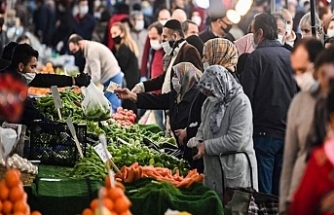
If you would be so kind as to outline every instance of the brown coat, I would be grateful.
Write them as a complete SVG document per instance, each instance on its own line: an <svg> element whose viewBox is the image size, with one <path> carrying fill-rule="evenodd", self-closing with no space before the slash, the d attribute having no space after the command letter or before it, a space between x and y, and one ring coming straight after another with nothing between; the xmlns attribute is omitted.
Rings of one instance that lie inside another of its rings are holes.
<svg viewBox="0 0 334 215"><path fill-rule="evenodd" d="M200 55L198 51L195 47L191 45L186 42L180 49L175 60L173 64L173 66L179 63L184 62L188 62L192 63L195 67L202 71L203 71L203 66L202 64ZM161 90L161 89L163 85L166 73L166 71L164 71L161 75L153 79L143 82L145 89L146 92L149 92L157 90ZM173 77L174 73L172 69L171 73L171 77Z"/></svg>

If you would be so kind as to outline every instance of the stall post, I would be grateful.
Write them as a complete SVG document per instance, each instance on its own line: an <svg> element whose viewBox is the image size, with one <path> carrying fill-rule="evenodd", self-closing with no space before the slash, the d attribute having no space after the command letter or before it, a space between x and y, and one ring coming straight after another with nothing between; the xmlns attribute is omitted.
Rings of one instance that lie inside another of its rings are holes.
<svg viewBox="0 0 334 215"><path fill-rule="evenodd" d="M311 20L311 24L312 36L315 37L316 37L316 33L315 18L315 0L310 0Z"/></svg>

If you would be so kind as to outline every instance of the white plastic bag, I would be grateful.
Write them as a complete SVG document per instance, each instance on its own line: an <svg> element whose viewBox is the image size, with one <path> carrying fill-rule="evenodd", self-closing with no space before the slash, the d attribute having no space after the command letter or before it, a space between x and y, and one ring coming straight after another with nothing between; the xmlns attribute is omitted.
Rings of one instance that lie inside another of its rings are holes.
<svg viewBox="0 0 334 215"><path fill-rule="evenodd" d="M84 99L81 105L82 105L83 111L87 119L100 120L105 120L110 118L111 116L111 106L109 101L104 95L103 91L98 88L93 82L91 82L88 87L82 89L83 94L85 98Z"/></svg>

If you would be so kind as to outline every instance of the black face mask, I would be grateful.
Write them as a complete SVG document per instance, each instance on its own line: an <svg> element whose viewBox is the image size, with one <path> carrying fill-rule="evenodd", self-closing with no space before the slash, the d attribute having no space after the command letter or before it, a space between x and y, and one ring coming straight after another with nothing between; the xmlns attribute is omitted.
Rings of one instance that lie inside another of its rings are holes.
<svg viewBox="0 0 334 215"><path fill-rule="evenodd" d="M79 58L84 56L84 52L80 49L74 54L75 57L79 57Z"/></svg>
<svg viewBox="0 0 334 215"><path fill-rule="evenodd" d="M119 34L118 36L117 36L114 38L112 38L115 44L120 44L122 39Z"/></svg>
<svg viewBox="0 0 334 215"><path fill-rule="evenodd" d="M233 26L234 25L229 24L224 21L222 21L226 26L226 28L221 27L221 28L224 32L225 33L229 33L229 32Z"/></svg>

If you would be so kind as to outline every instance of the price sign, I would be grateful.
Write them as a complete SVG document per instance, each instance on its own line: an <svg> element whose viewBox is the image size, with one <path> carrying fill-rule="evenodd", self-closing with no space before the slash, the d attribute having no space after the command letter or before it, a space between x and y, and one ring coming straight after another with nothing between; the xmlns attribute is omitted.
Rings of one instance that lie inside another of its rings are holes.
<svg viewBox="0 0 334 215"><path fill-rule="evenodd" d="M96 152L104 163L105 163L112 158L112 156L108 150L106 154L106 151L101 143L100 143L94 147L95 152Z"/></svg>

